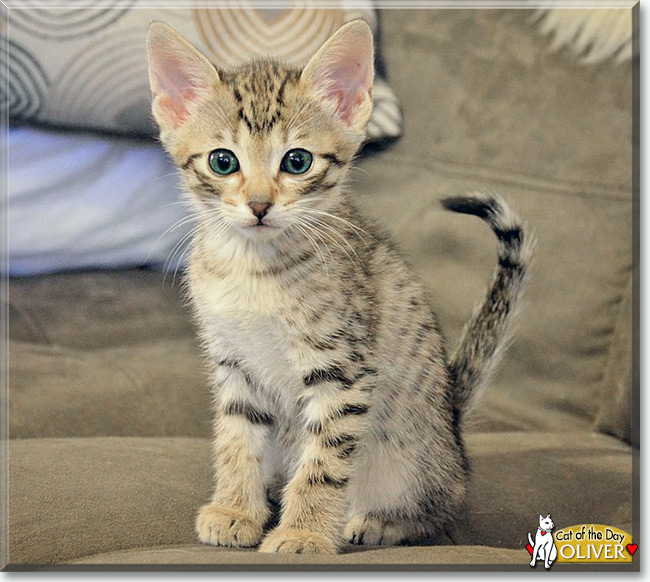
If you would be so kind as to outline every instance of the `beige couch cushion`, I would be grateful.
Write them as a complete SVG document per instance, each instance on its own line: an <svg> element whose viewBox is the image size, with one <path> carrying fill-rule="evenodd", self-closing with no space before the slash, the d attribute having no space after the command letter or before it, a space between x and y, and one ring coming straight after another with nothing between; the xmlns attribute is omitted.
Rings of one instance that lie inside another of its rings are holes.
<svg viewBox="0 0 650 582"><path fill-rule="evenodd" d="M178 287L157 272L135 271L66 274L11 281L9 314L10 326L10 436L15 438L76 436L155 435L209 436L211 423L210 396L206 385L202 357L197 347L190 312L183 307Z"/></svg>
<svg viewBox="0 0 650 582"><path fill-rule="evenodd" d="M630 413L633 402L638 401L640 385L638 360L635 366L635 334L638 334L638 321L634 322L635 311L634 306L635 301L634 288L635 279L638 275L630 274L627 288L618 308L618 317L613 331L614 336L604 376L604 384L606 388L603 392L598 415L596 419L596 428L605 433L616 436L638 448L640 444L640 428Z"/></svg>
<svg viewBox="0 0 650 582"><path fill-rule="evenodd" d="M193 530L195 512L211 495L212 481L209 443L203 439L177 438L96 438L12 440L11 444L9 554L11 566L68 562L83 559L94 563L139 560L149 564L164 561L255 562L261 559L229 550L206 550L199 545ZM474 472L467 511L447 537L436 539L437 545L485 546L497 549L519 549L522 564L526 563L525 541L527 532L535 530L539 512L551 511L557 528L583 523L602 523L633 531L628 496L618 497L631 480L632 454L630 448L610 437L588 434L503 433L471 435L467 445ZM398 550L388 549L385 557L377 553L372 560L434 562L466 558L459 553L441 554L441 548L406 552L402 557ZM479 553L479 559L513 561L513 554L486 550L489 554ZM365 562L363 549L339 563ZM547 482L550 474L554 481L544 488L538 485ZM591 489L583 487L587 480L595 484ZM127 550L134 554L113 554Z"/></svg>

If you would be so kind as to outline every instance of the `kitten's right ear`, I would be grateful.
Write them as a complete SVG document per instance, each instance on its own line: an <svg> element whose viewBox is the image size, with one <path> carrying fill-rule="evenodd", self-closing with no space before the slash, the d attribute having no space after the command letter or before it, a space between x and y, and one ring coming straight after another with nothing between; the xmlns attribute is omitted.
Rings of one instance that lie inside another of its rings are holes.
<svg viewBox="0 0 650 582"><path fill-rule="evenodd" d="M177 128L188 118L190 107L203 96L207 95L220 79L214 66L193 46L183 37L171 27L161 22L155 22L150 25L147 36L147 49L150 83L154 98L152 109L155 117L161 128Z"/></svg>
<svg viewBox="0 0 650 582"><path fill-rule="evenodd" d="M330 103L336 116L348 126L364 129L372 111L372 91L374 75L374 53L372 31L364 20L354 20L340 27L324 44L309 61L303 70L301 78L315 87L325 101Z"/></svg>

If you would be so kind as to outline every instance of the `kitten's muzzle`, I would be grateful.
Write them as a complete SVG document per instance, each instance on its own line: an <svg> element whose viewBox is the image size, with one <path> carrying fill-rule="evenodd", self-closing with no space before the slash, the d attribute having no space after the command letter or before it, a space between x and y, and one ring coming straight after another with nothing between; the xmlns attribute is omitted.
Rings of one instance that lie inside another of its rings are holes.
<svg viewBox="0 0 650 582"><path fill-rule="evenodd" d="M258 220L258 225L263 224L262 220L266 215L272 204L271 202L265 202L251 201L247 204L250 207L253 214Z"/></svg>

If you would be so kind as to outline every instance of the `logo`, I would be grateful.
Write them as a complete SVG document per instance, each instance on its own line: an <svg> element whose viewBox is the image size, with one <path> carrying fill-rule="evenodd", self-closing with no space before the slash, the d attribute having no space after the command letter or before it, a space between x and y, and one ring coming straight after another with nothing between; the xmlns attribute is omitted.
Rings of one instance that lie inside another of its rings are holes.
<svg viewBox="0 0 650 582"><path fill-rule="evenodd" d="M549 569L554 562L561 563L631 563L638 548L637 544L633 543L632 536L626 532L615 527L598 524L583 524L568 527L552 532L555 526L550 514L545 517L539 514L539 525L534 537L528 532L528 543L526 547L531 557L530 566L535 567L538 561L543 561L545 569Z"/></svg>
<svg viewBox="0 0 650 582"><path fill-rule="evenodd" d="M549 513L546 517L539 515L539 526L536 532L534 542L530 533L528 533L528 537L529 543L526 547L531 555L530 567L535 567L537 561L543 561L546 569L550 568L552 564L556 559L558 554L552 533L552 530L555 526Z"/></svg>

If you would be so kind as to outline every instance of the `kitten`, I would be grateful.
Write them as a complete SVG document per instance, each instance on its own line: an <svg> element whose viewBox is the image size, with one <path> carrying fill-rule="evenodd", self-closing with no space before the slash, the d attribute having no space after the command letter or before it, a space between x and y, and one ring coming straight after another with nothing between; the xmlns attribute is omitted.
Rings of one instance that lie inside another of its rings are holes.
<svg viewBox="0 0 650 582"><path fill-rule="evenodd" d="M430 537L450 522L463 503L469 471L461 433L462 418L479 384L484 382L502 347L505 330L523 286L531 250L519 222L498 197L484 194L445 200L446 208L482 217L499 238L499 264L490 292L469 324L455 354L448 359L424 290L388 237L357 213L345 188L350 165L361 144L372 108L373 44L370 28L361 20L341 27L300 71L266 59L232 71L220 71L174 30L157 22L149 29L148 46L154 115L160 127L161 140L179 168L199 220L193 243L188 285L209 365L216 413L214 448L216 487L211 502L200 510L196 524L200 541L219 546L249 547L259 544L262 552L335 553L345 540L355 544L393 544ZM281 515L277 527L263 536L270 514L268 496L281 495Z"/></svg>

